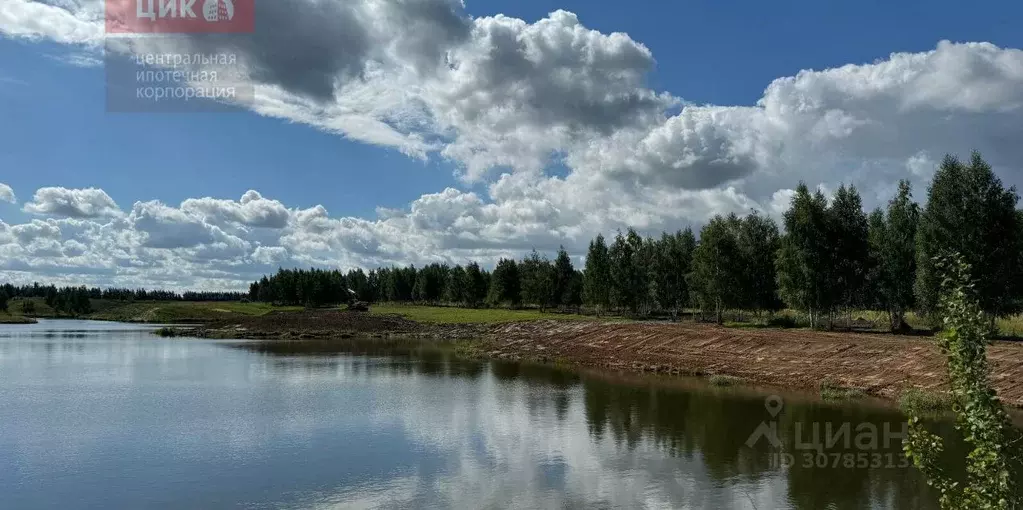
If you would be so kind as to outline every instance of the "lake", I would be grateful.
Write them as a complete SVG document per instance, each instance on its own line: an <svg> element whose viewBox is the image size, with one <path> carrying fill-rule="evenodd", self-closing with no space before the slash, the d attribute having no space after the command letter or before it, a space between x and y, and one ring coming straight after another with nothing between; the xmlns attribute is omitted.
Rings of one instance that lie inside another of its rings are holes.
<svg viewBox="0 0 1023 510"><path fill-rule="evenodd" d="M603 376L547 366L459 360L447 351L400 341L348 341L293 344L158 338L139 326L81 321L42 321L36 325L0 327L0 508L265 509L417 508L932 508L935 502L922 479L903 460L898 436L903 418L896 410L870 403L825 404L811 398L734 388L717 388L698 381ZM944 422L936 427L947 436L952 428Z"/></svg>

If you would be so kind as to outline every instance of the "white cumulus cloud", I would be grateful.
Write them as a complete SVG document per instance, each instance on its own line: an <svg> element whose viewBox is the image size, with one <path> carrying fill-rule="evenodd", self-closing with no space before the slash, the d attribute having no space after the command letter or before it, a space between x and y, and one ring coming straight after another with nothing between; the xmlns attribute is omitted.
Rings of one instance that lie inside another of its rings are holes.
<svg viewBox="0 0 1023 510"><path fill-rule="evenodd" d="M37 190L32 200L24 205L24 211L34 214L74 218L86 218L117 217L123 214L115 202L105 191L96 188L76 189L70 189L62 187L47 187Z"/></svg>
<svg viewBox="0 0 1023 510"><path fill-rule="evenodd" d="M15 194L13 190L9 185L0 182L0 202L16 203L17 201Z"/></svg>

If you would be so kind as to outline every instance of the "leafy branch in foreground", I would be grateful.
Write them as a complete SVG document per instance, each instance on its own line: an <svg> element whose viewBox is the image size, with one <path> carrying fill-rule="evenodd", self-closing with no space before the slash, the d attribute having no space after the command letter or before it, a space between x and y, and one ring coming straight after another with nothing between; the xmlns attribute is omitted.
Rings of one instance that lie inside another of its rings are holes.
<svg viewBox="0 0 1023 510"><path fill-rule="evenodd" d="M969 266L960 256L955 255L936 262L936 267L943 273L942 292L939 305L944 330L938 337L939 345L946 356L957 429L972 448L965 460L967 479L964 484L952 480L941 467L940 460L944 447L942 439L924 428L921 418L914 412L909 421L909 433L904 446L905 453L926 476L929 484L939 491L939 503L943 509L1000 509L1015 508L1019 505L1011 473L1013 457L1009 438L1012 428L1008 415L989 383L989 368L986 355L986 343L990 327L976 297Z"/></svg>

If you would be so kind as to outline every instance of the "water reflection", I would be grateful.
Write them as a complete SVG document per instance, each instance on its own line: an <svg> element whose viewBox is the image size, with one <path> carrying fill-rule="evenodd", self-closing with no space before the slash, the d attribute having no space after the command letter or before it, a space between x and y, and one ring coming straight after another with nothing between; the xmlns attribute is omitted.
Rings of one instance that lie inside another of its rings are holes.
<svg viewBox="0 0 1023 510"><path fill-rule="evenodd" d="M0 458L16 469L0 471L0 507L291 508L379 507L552 508L931 508L934 500L915 471L897 466L873 468L778 466L770 441L744 444L760 423L775 420L782 451L799 453L794 425L813 423L900 423L901 417L891 410L859 406L830 406L791 398L776 417L765 409L763 395L736 390L654 383L644 379L624 381L547 366L459 360L452 352L405 341L365 341L277 343L160 339L138 330L96 331L91 324L65 336L51 324L36 330L0 331L0 409ZM860 453L840 444L827 453ZM899 454L897 443L876 452Z"/></svg>
<svg viewBox="0 0 1023 510"><path fill-rule="evenodd" d="M401 370L406 374L477 378L487 369L494 380L513 389L524 382L526 389L504 399L507 405L522 404L533 422L553 415L559 423L567 421L573 396L582 399L586 428L595 445L613 445L615 450L633 452L655 449L664 455L698 464L714 488L735 488L749 506L756 506L755 493L773 495L768 507L789 505L798 508L861 508L865 506L900 508L928 508L934 505L925 483L901 456L900 435L904 418L896 410L850 405L829 405L818 402L791 403L777 418L781 451L793 452L788 470L778 466L778 450L765 440L748 447L743 444L759 422L773 418L764 406L764 395L752 395L706 387L699 391L684 391L660 384L625 384L596 376L584 378L577 372L549 366L500 362L486 363L461 361L450 353L413 343L368 344L357 339L342 343L296 344L245 344L243 348L284 356L306 353L377 356L393 353L402 362L374 365L385 371ZM536 466L547 485L564 479L569 465L561 456ZM881 440L883 431L891 430L891 441L861 448L854 444L856 426L873 426ZM715 493L693 486L690 498L670 501L676 507L696 496L723 502ZM676 473L658 473L654 478L669 487L680 485ZM952 437L951 423L938 423L934 428L944 436ZM826 447L824 451L809 450L804 444L815 439ZM881 459L877 469L859 468L859 462L876 463ZM745 506L731 494L728 504ZM867 452L866 461L855 456ZM848 429L844 436L839 434L844 426Z"/></svg>

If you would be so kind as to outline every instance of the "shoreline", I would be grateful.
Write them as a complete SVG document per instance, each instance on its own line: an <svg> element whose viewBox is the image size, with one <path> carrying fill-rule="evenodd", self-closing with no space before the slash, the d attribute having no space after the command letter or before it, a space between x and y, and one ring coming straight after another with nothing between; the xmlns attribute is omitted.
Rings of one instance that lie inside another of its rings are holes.
<svg viewBox="0 0 1023 510"><path fill-rule="evenodd" d="M256 317L238 317L199 324L184 324L163 328L165 336L191 336L203 338L299 341L362 338L398 338L460 343L461 355L486 359L562 364L609 372L721 378L737 385L763 385L789 389L820 391L825 385L841 390L897 402L904 391L914 389L928 393L944 393L947 387L945 360L933 338L879 334L824 332L794 329L742 329L695 323L588 321L554 319L490 324L435 324L412 321L397 315L325 310L300 312L278 312ZM987 348L992 370L991 380L1007 407L1023 409L1023 343L996 341Z"/></svg>

